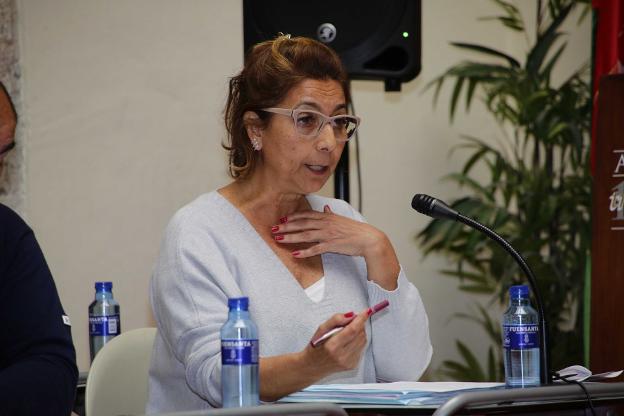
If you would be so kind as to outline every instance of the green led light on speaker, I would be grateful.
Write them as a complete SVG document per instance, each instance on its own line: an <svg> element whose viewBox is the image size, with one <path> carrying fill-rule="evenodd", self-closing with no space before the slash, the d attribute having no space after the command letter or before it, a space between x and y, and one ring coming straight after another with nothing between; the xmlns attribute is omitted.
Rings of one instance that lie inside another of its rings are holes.
<svg viewBox="0 0 624 416"><path fill-rule="evenodd" d="M402 35L404 38L408 38L409 37L409 33L407 32L403 32Z"/></svg>

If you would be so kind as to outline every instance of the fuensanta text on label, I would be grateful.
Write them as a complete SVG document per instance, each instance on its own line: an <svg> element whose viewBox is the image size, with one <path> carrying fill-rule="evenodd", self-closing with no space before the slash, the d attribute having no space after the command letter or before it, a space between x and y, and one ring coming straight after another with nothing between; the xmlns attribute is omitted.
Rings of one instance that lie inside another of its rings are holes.
<svg viewBox="0 0 624 416"><path fill-rule="evenodd" d="M517 325L506 325L506 329L507 329L511 332L516 332L520 333L529 332L537 332L539 329L538 325L526 325L528 326L521 325L523 326Z"/></svg>
<svg viewBox="0 0 624 416"><path fill-rule="evenodd" d="M242 348L251 347L254 340L223 340L222 343L222 347L227 348Z"/></svg>

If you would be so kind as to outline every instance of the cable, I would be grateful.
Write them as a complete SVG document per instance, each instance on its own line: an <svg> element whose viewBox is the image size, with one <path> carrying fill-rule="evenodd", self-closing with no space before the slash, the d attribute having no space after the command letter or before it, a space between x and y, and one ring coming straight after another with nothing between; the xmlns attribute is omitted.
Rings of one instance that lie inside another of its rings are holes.
<svg viewBox="0 0 624 416"><path fill-rule="evenodd" d="M586 396L589 407L592 415L596 416L595 408L594 408L591 396L582 382L575 380L568 380L569 377L572 377L572 375L565 376L561 376L557 371L553 375L553 380L560 380L568 384L576 384L582 389Z"/></svg>

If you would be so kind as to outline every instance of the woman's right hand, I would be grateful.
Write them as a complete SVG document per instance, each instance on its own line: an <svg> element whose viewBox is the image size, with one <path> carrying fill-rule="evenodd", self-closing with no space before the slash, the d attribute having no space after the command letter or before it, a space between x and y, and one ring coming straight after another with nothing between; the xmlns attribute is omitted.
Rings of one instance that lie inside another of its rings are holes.
<svg viewBox="0 0 624 416"><path fill-rule="evenodd" d="M318 327L311 340L315 340L334 328L343 326L343 329L322 343L314 347L309 342L306 348L296 353L260 358L260 396L262 401L274 401L293 392L300 390L321 379L337 372L350 370L357 367L360 361L367 342L367 338L365 328L366 322L372 311L369 307L358 314L351 313L334 315Z"/></svg>
<svg viewBox="0 0 624 416"><path fill-rule="evenodd" d="M370 309L367 308L358 314L351 312L344 314L336 314L319 326L312 339L304 351L304 353L318 370L327 375L337 372L350 370L358 366L366 345L367 338L365 328L366 321L370 315ZM316 340L329 331L340 326L345 328L315 347L311 345L312 340Z"/></svg>

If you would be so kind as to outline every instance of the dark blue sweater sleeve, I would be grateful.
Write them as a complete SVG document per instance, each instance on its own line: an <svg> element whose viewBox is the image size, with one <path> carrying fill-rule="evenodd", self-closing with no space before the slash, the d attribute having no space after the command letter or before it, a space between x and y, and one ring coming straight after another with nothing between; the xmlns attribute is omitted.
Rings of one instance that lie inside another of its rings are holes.
<svg viewBox="0 0 624 416"><path fill-rule="evenodd" d="M0 415L69 415L73 406L78 374L70 328L63 320L64 312L52 276L39 246L32 231L18 215L8 208L0 204L0 315L3 327L0 333Z"/></svg>

